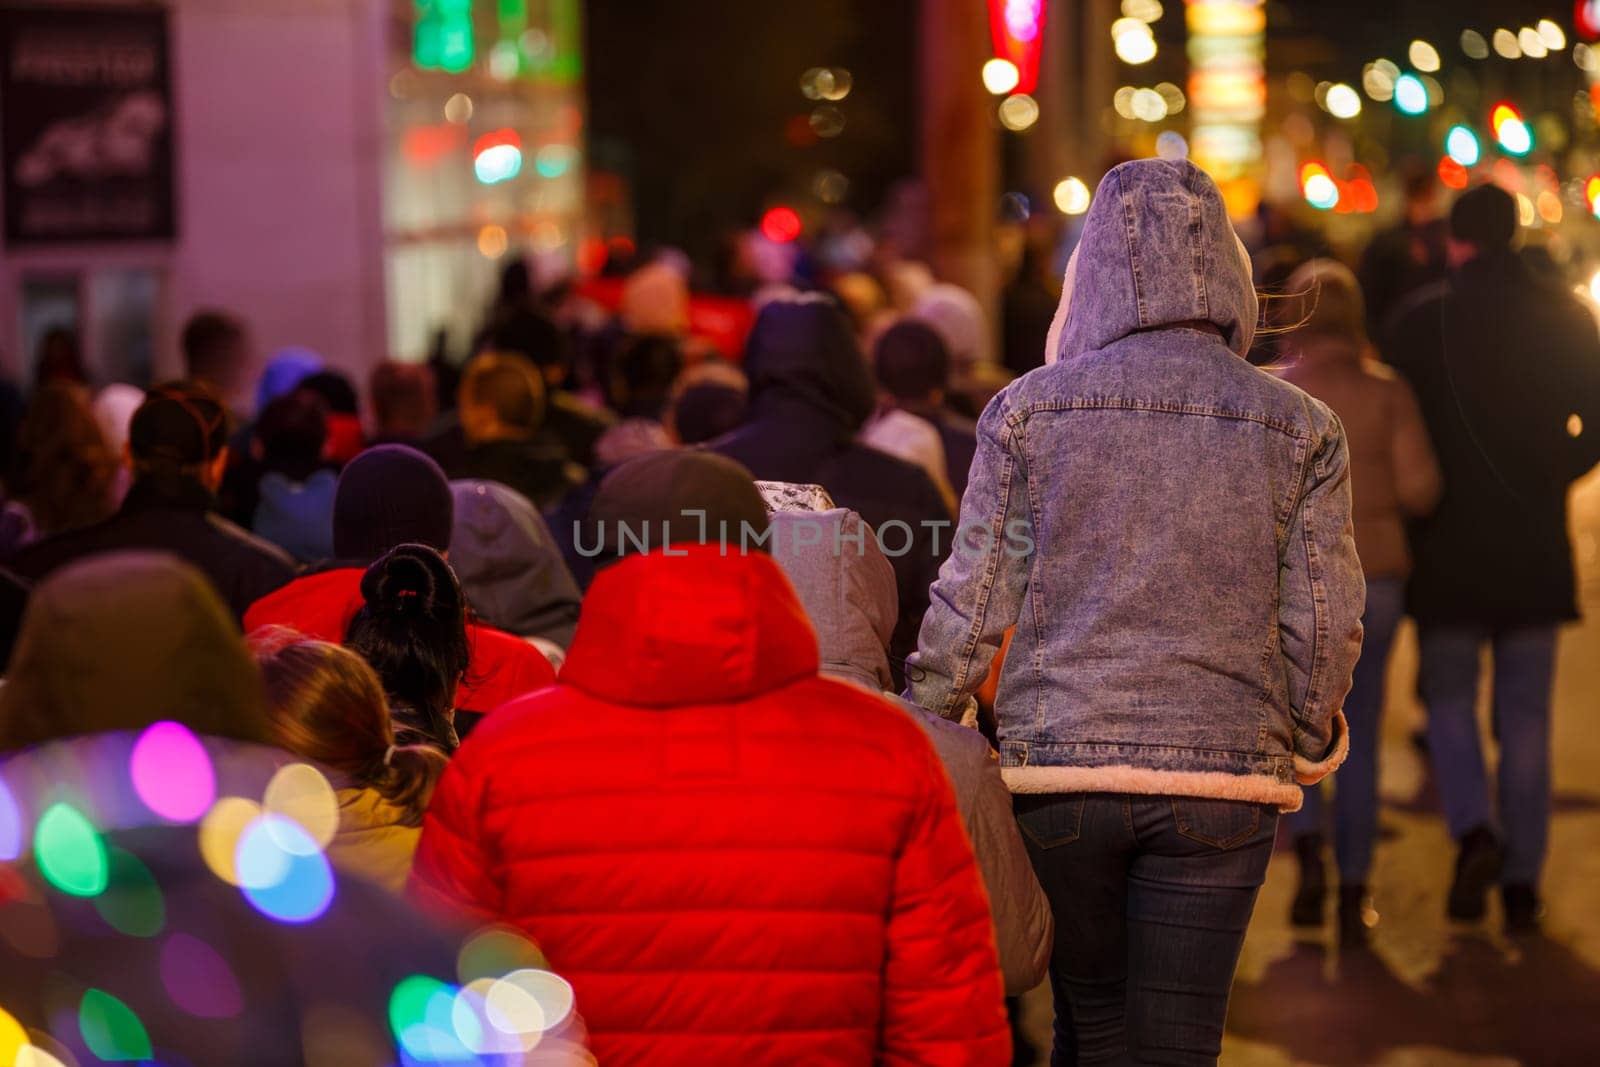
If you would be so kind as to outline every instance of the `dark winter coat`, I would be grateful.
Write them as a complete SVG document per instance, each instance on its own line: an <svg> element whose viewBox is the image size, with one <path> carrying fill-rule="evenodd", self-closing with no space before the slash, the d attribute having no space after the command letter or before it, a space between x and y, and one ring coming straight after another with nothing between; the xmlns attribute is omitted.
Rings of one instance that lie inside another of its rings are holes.
<svg viewBox="0 0 1600 1067"><path fill-rule="evenodd" d="M898 621L891 651L896 669L915 647L918 627L928 604L928 591L953 538L952 518L937 487L923 469L854 441L855 435L875 407L873 379L840 309L821 300L770 303L761 313L746 344L745 368L750 380L750 404L746 424L708 447L745 465L758 480L823 485L838 506L857 511L874 529L895 570L900 601Z"/></svg>
<svg viewBox="0 0 1600 1067"><path fill-rule="evenodd" d="M125 550L151 550L171 553L196 567L209 578L236 619L240 619L252 603L293 580L297 569L286 553L213 512L213 498L199 483L190 479L147 477L135 481L117 514L97 524L52 536L24 548L9 561L9 567L17 576L36 582L63 566L87 557Z"/></svg>
<svg viewBox="0 0 1600 1067"><path fill-rule="evenodd" d="M1568 485L1600 461L1600 338L1594 318L1573 297L1536 279L1521 261L1510 254L1468 263L1446 286L1430 291L1399 312L1383 346L1385 358L1408 378L1416 393L1444 475L1444 494L1434 514L1412 526L1411 545L1415 563L1408 590L1408 610L1423 624L1509 626L1551 624L1577 617L1566 507Z"/></svg>

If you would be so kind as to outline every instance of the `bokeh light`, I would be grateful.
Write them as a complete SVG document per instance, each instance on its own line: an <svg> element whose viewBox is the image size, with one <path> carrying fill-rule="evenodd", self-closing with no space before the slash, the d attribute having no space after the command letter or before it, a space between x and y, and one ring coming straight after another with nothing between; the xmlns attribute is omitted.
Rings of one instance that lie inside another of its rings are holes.
<svg viewBox="0 0 1600 1067"><path fill-rule="evenodd" d="M1450 158L1464 167L1471 167L1477 164L1481 157L1481 147L1477 135L1467 126L1459 124L1451 127L1447 135L1445 145L1447 154Z"/></svg>
<svg viewBox="0 0 1600 1067"><path fill-rule="evenodd" d="M1440 57L1434 46L1428 42L1420 39L1411 42L1408 52L1408 58L1412 66L1421 72L1437 72L1440 68Z"/></svg>
<svg viewBox="0 0 1600 1067"><path fill-rule="evenodd" d="M1559 197L1548 189L1539 193L1535 201L1535 206L1539 216L1542 221L1549 224L1557 224L1561 222L1564 212Z"/></svg>
<svg viewBox="0 0 1600 1067"><path fill-rule="evenodd" d="M173 1003L192 1016L212 1019L233 1018L240 1015L244 1006L242 989L228 964L209 944L189 934L178 932L169 936L162 945L160 953L160 972L163 986Z"/></svg>
<svg viewBox="0 0 1600 1067"><path fill-rule="evenodd" d="M1380 60L1367 65L1363 71L1362 85L1364 90L1371 99L1378 102L1386 102L1392 99L1394 94L1394 85L1398 72L1388 60Z"/></svg>
<svg viewBox="0 0 1600 1067"><path fill-rule="evenodd" d="M334 881L329 863L309 834L296 822L281 815L264 814L248 825L240 836L235 862L241 886L250 903L268 917L284 923L303 923L319 918L333 901Z"/></svg>
<svg viewBox="0 0 1600 1067"><path fill-rule="evenodd" d="M1170 160L1178 160L1188 158L1189 146L1183 135L1175 130L1166 130L1157 136L1155 145L1156 153L1159 158Z"/></svg>
<svg viewBox="0 0 1600 1067"><path fill-rule="evenodd" d="M1550 51L1558 51L1566 47L1567 42L1565 34L1560 25L1549 18L1539 20L1535 28L1541 40Z"/></svg>
<svg viewBox="0 0 1600 1067"><path fill-rule="evenodd" d="M14 860L21 854L24 837L24 828L20 811L12 794L4 779L0 777L0 862L8 862Z"/></svg>
<svg viewBox="0 0 1600 1067"><path fill-rule="evenodd" d="M1536 220L1536 211L1533 201L1525 194L1517 192L1516 197L1520 224L1525 227L1532 227Z"/></svg>
<svg viewBox="0 0 1600 1067"><path fill-rule="evenodd" d="M143 731L134 744L130 760L130 776L137 796L152 812L171 821L188 823L200 819L214 802L216 783L211 760L197 737L186 727L176 722L162 721L153 724Z"/></svg>
<svg viewBox="0 0 1600 1067"><path fill-rule="evenodd" d="M528 1036L559 1026L571 1014L574 1004L572 987L556 974L544 969L518 969L493 984L487 996L488 1019L492 1026L506 1034Z"/></svg>
<svg viewBox="0 0 1600 1067"><path fill-rule="evenodd" d="M808 119L811 128L818 137L827 138L835 137L842 133L847 123L844 114L840 109L829 104L824 104L813 110Z"/></svg>
<svg viewBox="0 0 1600 1067"><path fill-rule="evenodd" d="M1071 175L1057 183L1053 191L1053 199L1059 211L1068 215L1079 215L1085 213L1091 205L1092 195L1086 183L1080 178Z"/></svg>
<svg viewBox="0 0 1600 1067"><path fill-rule="evenodd" d="M1337 83L1328 88L1324 100L1324 105L1329 113L1340 119L1348 119L1356 117L1360 113L1362 106L1359 94L1349 84Z"/></svg>
<svg viewBox="0 0 1600 1067"><path fill-rule="evenodd" d="M1495 29L1492 39L1493 48L1497 55L1507 59L1516 59L1521 57L1522 52L1518 42L1517 35L1504 28Z"/></svg>
<svg viewBox="0 0 1600 1067"><path fill-rule="evenodd" d="M1015 132L1026 130L1037 122L1040 112L1039 106L1035 98L1027 94L1016 94L1003 99L998 108L998 116L1002 125Z"/></svg>
<svg viewBox="0 0 1600 1067"><path fill-rule="evenodd" d="M278 843L290 852L299 849L307 836L312 843L305 853L320 851L329 844L338 830L339 812L337 796L326 778L319 770L306 763L293 763L280 768L273 776L264 793L262 807L267 814L283 816L305 830L305 835L294 835L292 840L282 840ZM271 820L267 825L272 828L282 824Z"/></svg>
<svg viewBox="0 0 1600 1067"><path fill-rule="evenodd" d="M119 999L103 990L92 988L84 993L78 1008L78 1025L85 1044L97 1058L108 1061L146 1061L152 1058L151 1042L144 1026L136 1014Z"/></svg>
<svg viewBox="0 0 1600 1067"><path fill-rule="evenodd" d="M996 57L985 62L982 68L982 81L987 91L996 96L1008 93L1015 89L1020 82L1020 73L1016 65L1009 60Z"/></svg>
<svg viewBox="0 0 1600 1067"><path fill-rule="evenodd" d="M1459 162L1449 156L1444 156L1440 161L1438 168L1438 175L1442 183L1451 189L1465 189L1468 183L1468 174L1466 168Z"/></svg>
<svg viewBox="0 0 1600 1067"><path fill-rule="evenodd" d="M447 121L453 124L466 124L471 118L474 111L474 103L469 95L458 92L449 97L444 106L444 115Z"/></svg>
<svg viewBox="0 0 1600 1067"><path fill-rule="evenodd" d="M784 205L769 208L763 215L759 227L762 234L769 240L780 243L792 242L799 237L802 231L801 219L794 209Z"/></svg>
<svg viewBox="0 0 1600 1067"><path fill-rule="evenodd" d="M62 802L52 805L42 816L35 830L34 848L36 861L44 878L57 889L70 895L92 897L104 891L107 885L108 867L106 848L100 836L88 819L69 804Z"/></svg>
<svg viewBox="0 0 1600 1067"><path fill-rule="evenodd" d="M1131 65L1138 65L1148 62L1156 56L1158 49L1149 24L1140 19L1125 17L1116 20L1111 27L1115 53L1120 60Z"/></svg>
<svg viewBox="0 0 1600 1067"><path fill-rule="evenodd" d="M417 1060L434 1061L468 1058L471 1054L455 1034L455 1010L457 988L431 977L412 975L400 981L391 993L388 1008L390 1027L403 1052Z"/></svg>
<svg viewBox="0 0 1600 1067"><path fill-rule="evenodd" d="M1522 27L1517 33L1517 43L1524 56L1535 59L1543 58L1548 55L1548 48L1539 33L1531 27Z"/></svg>
<svg viewBox="0 0 1600 1067"><path fill-rule="evenodd" d="M235 860L239 840L245 829L261 815L261 806L250 800L239 797L226 797L219 799L201 822L198 838L201 855L209 869L220 879L237 887L240 883Z"/></svg>
<svg viewBox="0 0 1600 1067"><path fill-rule="evenodd" d="M1415 116L1425 113L1429 104L1427 87L1415 74L1405 73L1394 81L1394 103L1402 113Z"/></svg>
<svg viewBox="0 0 1600 1067"><path fill-rule="evenodd" d="M1534 145L1530 128L1521 118L1507 120L1501 124L1497 132L1497 141L1506 152L1520 156L1529 153Z"/></svg>
<svg viewBox="0 0 1600 1067"><path fill-rule="evenodd" d="M476 242L479 253L487 259L496 259L505 254L509 246L509 236L504 227L497 224L488 224L479 229Z"/></svg>
<svg viewBox="0 0 1600 1067"><path fill-rule="evenodd" d="M457 958L458 978L465 984L481 978L496 978L516 970L527 968L544 968L545 960L537 945L513 926L489 926L476 932L463 943Z"/></svg>
<svg viewBox="0 0 1600 1067"><path fill-rule="evenodd" d="M20 1049L29 1044L26 1031L18 1021L1 1007L0 1010L0 1065L11 1065L15 1063Z"/></svg>
<svg viewBox="0 0 1600 1067"><path fill-rule="evenodd" d="M475 142L473 150L473 166L475 176L480 183L488 185L496 184L511 180L520 174L523 162L520 137L515 130L507 128L485 134Z"/></svg>
<svg viewBox="0 0 1600 1067"><path fill-rule="evenodd" d="M156 879L145 864L131 852L115 847L108 850L109 877L106 891L95 898L95 909L111 927L130 937L153 937L160 933L165 924L166 914L164 899Z"/></svg>
<svg viewBox="0 0 1600 1067"><path fill-rule="evenodd" d="M1464 54L1472 59L1479 60L1486 59L1489 54L1489 47L1488 43L1481 33L1473 29L1468 29L1463 31L1460 37L1460 46Z"/></svg>

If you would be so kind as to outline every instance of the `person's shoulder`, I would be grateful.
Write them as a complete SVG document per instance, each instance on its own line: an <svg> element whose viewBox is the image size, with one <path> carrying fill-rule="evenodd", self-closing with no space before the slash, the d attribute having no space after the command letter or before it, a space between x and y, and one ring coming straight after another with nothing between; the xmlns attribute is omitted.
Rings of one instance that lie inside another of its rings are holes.
<svg viewBox="0 0 1600 1067"><path fill-rule="evenodd" d="M243 558L253 559L262 567L281 570L286 575L285 582L299 571L292 558L280 547L254 534L226 518L214 512L206 512L207 525L237 549Z"/></svg>
<svg viewBox="0 0 1600 1067"><path fill-rule="evenodd" d="M19 577L32 581L41 580L59 567L100 551L109 551L115 549L114 534L118 524L118 516L114 516L89 526L48 535L21 548L6 561L6 566Z"/></svg>

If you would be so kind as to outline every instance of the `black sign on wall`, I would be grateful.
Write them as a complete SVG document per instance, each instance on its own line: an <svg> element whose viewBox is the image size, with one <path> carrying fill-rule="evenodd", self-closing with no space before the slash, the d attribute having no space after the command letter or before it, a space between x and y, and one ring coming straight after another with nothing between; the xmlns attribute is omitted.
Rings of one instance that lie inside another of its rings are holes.
<svg viewBox="0 0 1600 1067"><path fill-rule="evenodd" d="M169 240L175 232L172 93L169 78L167 12L161 8L63 8L0 4L0 136L6 243L11 244Z"/></svg>

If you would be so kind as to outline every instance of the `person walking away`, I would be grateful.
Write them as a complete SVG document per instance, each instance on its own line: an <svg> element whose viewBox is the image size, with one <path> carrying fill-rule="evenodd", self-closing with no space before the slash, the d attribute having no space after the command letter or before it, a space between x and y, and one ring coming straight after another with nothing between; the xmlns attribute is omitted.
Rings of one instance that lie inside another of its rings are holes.
<svg viewBox="0 0 1600 1067"><path fill-rule="evenodd" d="M268 625L286 626L313 638L344 644L356 613L368 603L362 587L370 565L403 544L423 545L445 555L451 546L454 505L450 486L437 464L423 453L403 445L382 445L367 449L341 471L334 502L334 557L249 607L243 619L246 632ZM554 672L541 652L518 638L468 618L466 626L470 663L452 702L458 712L485 713L515 697L554 682Z"/></svg>
<svg viewBox="0 0 1600 1067"><path fill-rule="evenodd" d="M229 461L226 414L211 390L193 383L175 382L153 388L132 419L124 460L135 478L119 510L105 521L40 540L13 556L8 565L17 576L35 582L70 562L113 551L137 549L167 551L195 565L210 579L238 619L252 603L290 582L295 572L293 561L279 549L241 529L214 512L215 494Z"/></svg>
<svg viewBox="0 0 1600 1067"><path fill-rule="evenodd" d="M950 358L942 338L931 326L914 319L903 319L890 327L879 337L874 349L874 367L880 389L888 394L897 409L927 420L938 430L944 449L949 483L957 499L964 493L976 444L975 423L950 410L945 403L950 373Z"/></svg>
<svg viewBox="0 0 1600 1067"><path fill-rule="evenodd" d="M581 595L552 532L531 502L502 484L470 480L451 482L454 510L450 560L473 612L486 623L531 642L557 667L571 641L581 605Z"/></svg>
<svg viewBox="0 0 1600 1067"><path fill-rule="evenodd" d="M887 652L898 604L893 571L871 532L853 511L834 509L820 512L788 511L771 514L771 553L789 579L816 632L821 674L886 695L892 684ZM999 766L982 735L889 695L888 699L907 709L926 733L951 780L962 817L988 893L1006 996L1021 997L1046 978L1054 928L1050 908L1039 884L1013 817L1011 796L1000 776Z"/></svg>
<svg viewBox="0 0 1600 1067"><path fill-rule="evenodd" d="M1215 1063L1233 974L1281 812L1301 805L1300 784L1314 784L1343 761L1349 742L1340 709L1360 647L1363 582L1352 531L1347 444L1328 407L1245 362L1258 313L1247 260L1214 182L1190 162L1146 159L1115 166L1101 182L1070 263L1045 367L1011 383L984 409L957 542L935 585L915 655L906 668L911 699L949 719L967 715L1008 626L1016 626L995 699L1001 764L1034 865L1056 916L1051 975L1057 1013L1053 1065L1119 1062Z"/></svg>
<svg viewBox="0 0 1600 1067"><path fill-rule="evenodd" d="M252 525L253 532L277 545L301 563L314 563L331 557L333 552L332 517L339 474L324 464L323 455L327 437L327 408L322 398L303 387L271 402L256 421L252 449L262 471Z"/></svg>
<svg viewBox="0 0 1600 1067"><path fill-rule="evenodd" d="M584 471L569 461L563 450L539 438L545 410L545 387L534 365L520 356L487 352L474 357L466 366L458 394L458 412L466 449L458 459L443 465L450 478L497 481L524 495L540 510L554 506L584 478Z"/></svg>
<svg viewBox="0 0 1600 1067"><path fill-rule="evenodd" d="M60 382L39 386L26 408L18 431L13 468L5 475L5 521L7 549L14 549L40 537L87 526L105 520L121 501L114 500L120 466L116 453L107 444L83 386Z"/></svg>
<svg viewBox="0 0 1600 1067"><path fill-rule="evenodd" d="M1488 890L1500 882L1506 925L1515 932L1536 929L1540 908L1537 887L1546 851L1550 809L1550 706L1558 626L1579 617L1566 511L1569 485L1600 461L1600 343L1593 318L1572 296L1533 277L1515 252L1519 227L1515 200L1487 184L1462 194L1450 211L1451 255L1457 267L1449 282L1401 312L1383 346L1385 356L1414 386L1443 470L1445 491L1437 511L1413 526L1411 544L1416 563L1407 588L1407 606L1419 626L1421 694L1428 710L1428 746L1451 834L1460 844L1448 905L1450 916L1467 922L1484 917ZM1493 799L1480 743L1476 712L1483 647L1492 649L1492 727L1501 753Z"/></svg>
<svg viewBox="0 0 1600 1067"><path fill-rule="evenodd" d="M1378 915L1368 898L1367 885L1378 829L1378 750L1389 652L1404 611L1404 580L1410 568L1405 521L1429 514L1442 492L1441 475L1414 393L1396 372L1372 358L1365 329L1362 293L1353 273L1334 260L1313 260L1292 273L1287 283L1298 326L1279 341L1285 360L1278 375L1331 406L1346 431L1350 460L1355 535L1367 589L1362 650L1343 709L1352 735L1350 754L1341 769L1333 796L1334 848L1339 878L1337 925L1342 944L1363 944ZM1304 807L1286 819L1295 841L1300 879L1290 912L1293 925L1318 928L1324 921L1327 881L1323 852L1325 811L1321 788L1308 789Z"/></svg>
<svg viewBox="0 0 1600 1067"><path fill-rule="evenodd" d="M1367 328L1372 335L1382 337L1399 308L1407 306L1408 298L1445 280L1449 270L1448 252L1449 226L1443 211L1443 192L1432 165L1411 159L1402 168L1404 215L1396 225L1375 235L1363 254L1357 272L1367 306Z"/></svg>
<svg viewBox="0 0 1600 1067"><path fill-rule="evenodd" d="M747 470L714 453L675 451L637 457L609 474L591 509L609 561L593 581L559 685L496 710L466 741L445 772L425 820L411 883L416 896L478 917L513 924L539 943L585 1005L594 1052L607 1065L923 1065L988 1067L1009 1062L1009 1042L989 909L948 780L920 726L879 696L820 676L812 628L781 570L755 540L768 534L765 507Z"/></svg>
<svg viewBox="0 0 1600 1067"><path fill-rule="evenodd" d="M335 644L307 638L276 626L250 634L249 642L261 671L266 713L278 745L320 767L334 777L339 809L339 825L326 850L333 864L399 894L403 889L412 864L424 812L446 759L433 745L403 745L397 742L381 681L361 655Z"/></svg>
<svg viewBox="0 0 1600 1067"><path fill-rule="evenodd" d="M823 485L839 505L856 511L877 531L896 572L900 609L891 662L897 669L916 644L916 627L928 605L928 590L950 545L951 514L933 479L916 466L854 440L877 403L872 378L843 311L828 298L808 297L770 302L762 309L748 338L744 366L750 382L750 399L745 424L706 446L746 466L759 480Z"/></svg>
<svg viewBox="0 0 1600 1067"><path fill-rule="evenodd" d="M431 744L448 756L459 746L455 702L457 691L470 663L465 596L450 566L438 552L425 545L400 545L374 562L361 577L360 589L364 603L351 620L344 639L345 645L361 655L373 668L382 683L398 739L403 745Z"/></svg>

